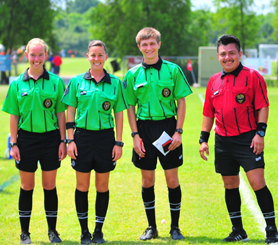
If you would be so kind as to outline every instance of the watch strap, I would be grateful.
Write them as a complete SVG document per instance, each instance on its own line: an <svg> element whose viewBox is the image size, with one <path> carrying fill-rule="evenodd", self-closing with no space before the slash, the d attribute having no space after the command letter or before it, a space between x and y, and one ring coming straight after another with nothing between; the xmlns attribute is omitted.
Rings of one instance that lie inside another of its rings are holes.
<svg viewBox="0 0 278 245"><path fill-rule="evenodd" d="M122 147L124 146L124 143L120 141L115 141L115 145Z"/></svg>

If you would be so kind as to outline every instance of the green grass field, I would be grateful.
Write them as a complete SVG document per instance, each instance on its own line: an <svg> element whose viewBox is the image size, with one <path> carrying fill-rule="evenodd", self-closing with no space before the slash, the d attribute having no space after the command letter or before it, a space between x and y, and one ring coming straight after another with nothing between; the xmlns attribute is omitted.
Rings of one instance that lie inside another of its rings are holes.
<svg viewBox="0 0 278 245"><path fill-rule="evenodd" d="M132 140L130 136L130 130L125 113L123 142L125 142L123 157L117 163L116 169L111 173L110 182L110 200L109 207L103 230L107 244L221 244L223 239L231 232L231 226L224 200L224 190L221 176L214 172L214 154L213 150L214 134L210 137L210 154L208 162L203 161L198 154L199 146L198 142L202 121L202 103L195 88L194 93L187 97L187 110L183 136L184 164L179 169L179 174L182 191L182 205L180 221L180 227L186 238L182 241L174 241L169 238L170 222L170 215L168 199L168 194L163 171L159 164L156 173L156 183L155 187L156 199L156 214L159 234L159 238L146 242L140 241L139 237L147 226L147 222L141 197L141 178L139 170L133 166L131 160ZM5 160L5 153L9 128L9 115L0 111L0 186L3 186L0 190L0 225L1 229L0 244L19 244L20 227L18 215L18 198L20 187L20 181L17 177L18 173L13 160ZM57 181L57 187L59 199L59 209L57 229L61 235L64 244L80 244L80 230L74 204L75 178L75 173L70 164L70 159L66 158L58 172ZM267 134L265 141L266 178L268 186L272 192L275 203L275 209L278 210L278 195L277 134L278 112L276 106L278 102L278 88L269 88L270 112ZM31 238L34 244L49 244L47 233L47 226L44 212L43 193L41 182L41 170L36 171L36 184L33 199L33 208L30 228ZM242 197L242 210L244 226L248 234L250 240L247 244L263 244L265 237L257 222L257 218L253 216L249 208L249 201L244 202L246 197ZM89 194L89 228L93 232L94 224L94 203L95 199L94 176L92 173L91 188ZM2 107L8 86L0 86L0 106ZM205 88L198 88L198 92L204 96ZM12 178L14 178L8 186L3 188L4 184ZM166 220L166 224L161 224L162 219ZM252 191L252 197L255 201L255 196Z"/></svg>

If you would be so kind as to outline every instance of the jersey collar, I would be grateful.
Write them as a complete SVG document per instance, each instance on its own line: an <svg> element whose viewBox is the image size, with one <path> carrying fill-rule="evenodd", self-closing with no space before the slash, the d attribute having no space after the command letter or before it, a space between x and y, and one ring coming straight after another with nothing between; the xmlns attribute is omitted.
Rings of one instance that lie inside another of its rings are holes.
<svg viewBox="0 0 278 245"><path fill-rule="evenodd" d="M242 66L241 61L239 65L234 71L227 73L229 72L225 72L224 69L222 70L221 77L222 78L226 75L230 74L236 77L238 76L240 72L243 68L243 64Z"/></svg>
<svg viewBox="0 0 278 245"><path fill-rule="evenodd" d="M23 77L23 81L28 81L30 79L34 79L32 80L37 81L41 78L48 80L49 80L49 74L44 67L44 71L42 75L36 80L30 76L29 76L28 72L29 68L28 67L24 73Z"/></svg>
<svg viewBox="0 0 278 245"><path fill-rule="evenodd" d="M153 64L150 64L150 65L143 62L142 61L142 65L144 69L148 69L152 67L158 70L159 71L160 71L162 64L162 60L160 56L159 57L159 61L158 59L157 63Z"/></svg>
<svg viewBox="0 0 278 245"><path fill-rule="evenodd" d="M111 84L111 78L107 71L104 69L103 69L105 74L104 77L97 83L103 82L105 82ZM88 80L92 80L95 84L97 84L96 80L95 79L91 77L90 70L90 69L85 73L84 78L84 79Z"/></svg>

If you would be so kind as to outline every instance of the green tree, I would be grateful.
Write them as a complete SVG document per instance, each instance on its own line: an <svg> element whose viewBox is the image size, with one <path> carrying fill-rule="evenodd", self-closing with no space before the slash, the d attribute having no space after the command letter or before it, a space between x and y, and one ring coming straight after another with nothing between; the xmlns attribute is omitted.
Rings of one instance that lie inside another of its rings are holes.
<svg viewBox="0 0 278 245"><path fill-rule="evenodd" d="M99 2L98 0L76 0L71 2L69 6L69 12L74 12L82 14L86 12L92 7L98 6Z"/></svg>
<svg viewBox="0 0 278 245"><path fill-rule="evenodd" d="M190 25L191 4L190 0L108 0L104 3L100 3L97 7L93 9L91 16L92 28L92 35L94 38L103 40L107 45L109 50L115 55L122 57L125 55L140 55L140 52L136 46L135 37L139 30L147 26L153 27L159 30L162 35L162 45L160 50L160 54L166 56L193 54L192 43L187 41L191 38L190 37L188 29Z"/></svg>
<svg viewBox="0 0 278 245"><path fill-rule="evenodd" d="M278 0L272 0L272 3L271 1L273 8L274 6L275 11L275 15L273 19L272 25L274 29L273 32L272 37L273 39L277 44L278 40Z"/></svg>

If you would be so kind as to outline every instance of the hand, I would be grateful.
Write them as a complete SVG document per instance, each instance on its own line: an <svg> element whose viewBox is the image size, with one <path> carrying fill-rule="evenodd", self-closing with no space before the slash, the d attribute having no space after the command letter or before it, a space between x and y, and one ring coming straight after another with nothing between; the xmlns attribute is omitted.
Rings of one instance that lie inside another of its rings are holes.
<svg viewBox="0 0 278 245"><path fill-rule="evenodd" d="M119 160L121 158L122 154L122 147L115 145L113 148L112 153L112 157L113 159L111 160L115 161Z"/></svg>
<svg viewBox="0 0 278 245"><path fill-rule="evenodd" d="M200 146L199 150L201 158L206 161L207 161L207 156L206 158L205 153L206 151L206 155L209 156L209 147L207 142L203 142Z"/></svg>
<svg viewBox="0 0 278 245"><path fill-rule="evenodd" d="M253 139L251 143L250 148L254 148L253 151L256 155L258 155L262 153L264 149L264 137L262 137L257 134L256 134Z"/></svg>
<svg viewBox="0 0 278 245"><path fill-rule="evenodd" d="M59 155L59 161L62 161L64 158L65 160L65 158L67 154L66 151L67 153L66 144L64 143L60 143L58 157Z"/></svg>
<svg viewBox="0 0 278 245"><path fill-rule="evenodd" d="M145 157L145 151L146 153L143 141L138 134L134 136L133 141L133 147L135 151L139 156L139 158L141 158Z"/></svg>
<svg viewBox="0 0 278 245"><path fill-rule="evenodd" d="M78 156L77 148L75 143L73 140L72 142L68 144L67 154L73 159L76 160L76 156Z"/></svg>
<svg viewBox="0 0 278 245"><path fill-rule="evenodd" d="M182 138L181 134L180 134L177 132L176 131L172 137L172 141L171 144L170 144L168 149L170 150L168 151L172 151L174 150L182 144Z"/></svg>
<svg viewBox="0 0 278 245"><path fill-rule="evenodd" d="M20 152L18 146L16 146L16 145L12 147L10 153L10 154L16 161L20 161L21 157L20 156Z"/></svg>

